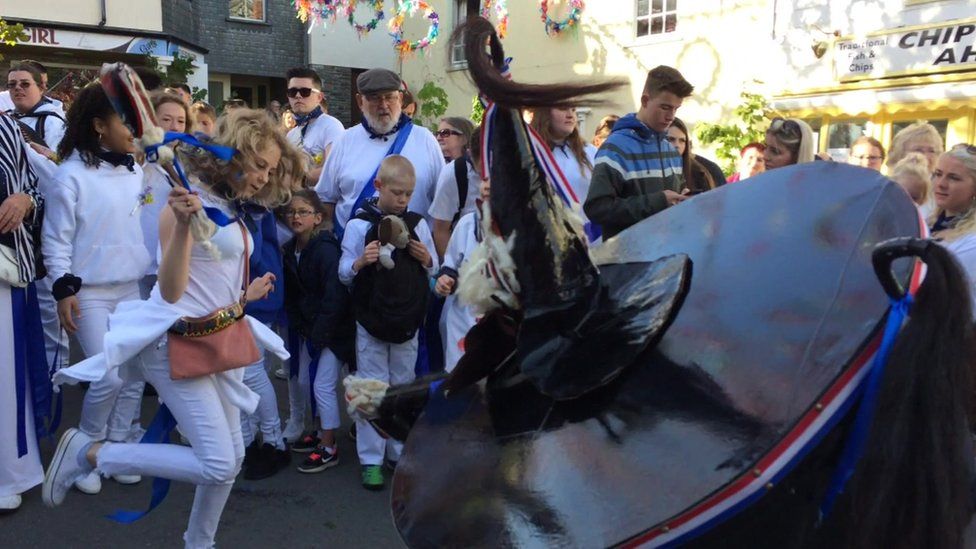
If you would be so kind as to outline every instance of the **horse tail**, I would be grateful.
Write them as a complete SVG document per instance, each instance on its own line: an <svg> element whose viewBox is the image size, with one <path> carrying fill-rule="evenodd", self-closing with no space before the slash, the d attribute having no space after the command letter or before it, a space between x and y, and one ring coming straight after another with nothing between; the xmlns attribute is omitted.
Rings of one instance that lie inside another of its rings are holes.
<svg viewBox="0 0 976 549"><path fill-rule="evenodd" d="M593 97L626 85L625 81L618 79L589 83L526 84L515 82L506 77L502 72L506 62L503 47L493 25L483 17L471 17L454 31L451 40L452 44L463 44L470 76L483 95L500 106L510 108L570 107L583 102L590 105L604 105L609 103L608 99ZM491 55L486 55L486 43Z"/></svg>
<svg viewBox="0 0 976 549"><path fill-rule="evenodd" d="M948 250L930 241L913 240L922 253L916 253L927 263L927 275L916 293L909 318L895 342L885 370L867 446L848 487L850 497L844 523L848 548L955 548L963 546L963 534L974 512L972 430L974 414L974 354L976 350L972 304L967 276Z"/></svg>

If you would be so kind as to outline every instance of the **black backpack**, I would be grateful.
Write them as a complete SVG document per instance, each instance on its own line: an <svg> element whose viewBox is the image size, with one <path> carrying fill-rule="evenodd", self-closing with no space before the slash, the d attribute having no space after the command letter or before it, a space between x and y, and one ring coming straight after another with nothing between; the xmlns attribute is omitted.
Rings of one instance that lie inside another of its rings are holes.
<svg viewBox="0 0 976 549"><path fill-rule="evenodd" d="M427 270L404 249L394 251L395 268L389 271L376 264L365 267L355 276L352 294L354 316L357 322L364 327L369 334L380 340L391 343L404 343L415 336L426 315L429 290ZM360 212L355 218L368 220L372 224L365 237L365 244L376 240L380 218L374 213ZM406 212L403 217L413 239L418 239L415 228L423 217L413 212Z"/></svg>
<svg viewBox="0 0 976 549"><path fill-rule="evenodd" d="M45 124L47 116L52 116L66 122L64 117L54 112L47 111L35 112L41 105L52 102L48 98L43 98L30 112L20 115L13 115L14 119L17 121L29 142L34 142L43 146L50 148L45 139ZM37 121L35 125L36 129L32 129L29 125L21 120L25 118L35 118Z"/></svg>
<svg viewBox="0 0 976 549"><path fill-rule="evenodd" d="M457 211L454 216L451 223L452 230L460 218L466 202L469 184L467 167L468 157L464 156L454 160L454 171L457 184L458 196L458 206Z"/></svg>

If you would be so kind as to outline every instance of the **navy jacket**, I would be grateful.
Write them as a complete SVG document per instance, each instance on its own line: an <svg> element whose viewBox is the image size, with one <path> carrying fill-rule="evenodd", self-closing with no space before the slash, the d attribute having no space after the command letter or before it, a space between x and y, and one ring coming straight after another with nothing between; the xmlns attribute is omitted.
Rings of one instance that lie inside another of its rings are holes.
<svg viewBox="0 0 976 549"><path fill-rule="evenodd" d="M248 303L244 311L265 324L272 324L277 320L280 312L284 306L285 295L282 258L277 236L275 218L272 212L250 206L245 211L243 219L252 237L254 245L250 260L250 277L252 281L270 271L276 278L273 291L264 299Z"/></svg>
<svg viewBox="0 0 976 549"><path fill-rule="evenodd" d="M355 323L352 315L349 289L339 281L338 268L341 251L340 244L331 231L323 230L311 238L307 246L303 249L299 259L295 257L296 239L292 239L283 246L286 296L285 305L288 315L290 329L295 330L317 350L327 347L342 361L352 365L354 361L355 335Z"/></svg>

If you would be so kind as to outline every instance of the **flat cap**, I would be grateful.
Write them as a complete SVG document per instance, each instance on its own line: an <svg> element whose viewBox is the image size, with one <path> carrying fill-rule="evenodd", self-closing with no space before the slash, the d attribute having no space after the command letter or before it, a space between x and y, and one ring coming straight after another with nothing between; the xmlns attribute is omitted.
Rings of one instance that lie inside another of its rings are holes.
<svg viewBox="0 0 976 549"><path fill-rule="evenodd" d="M368 70L360 74L357 79L357 86L359 94L366 94L386 91L403 90L403 84L401 78L394 72L387 69L377 68Z"/></svg>

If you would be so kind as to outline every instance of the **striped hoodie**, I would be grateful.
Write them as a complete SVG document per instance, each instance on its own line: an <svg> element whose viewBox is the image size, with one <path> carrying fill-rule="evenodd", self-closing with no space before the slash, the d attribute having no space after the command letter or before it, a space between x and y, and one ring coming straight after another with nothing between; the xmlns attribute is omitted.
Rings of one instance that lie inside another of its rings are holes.
<svg viewBox="0 0 976 549"><path fill-rule="evenodd" d="M608 239L630 226L666 208L668 204L663 191L668 190L680 192L683 185L681 157L666 139L666 134L654 130L646 126L632 112L618 120L609 136L597 153L589 190L584 206L584 211L588 218L602 227L604 239Z"/></svg>

